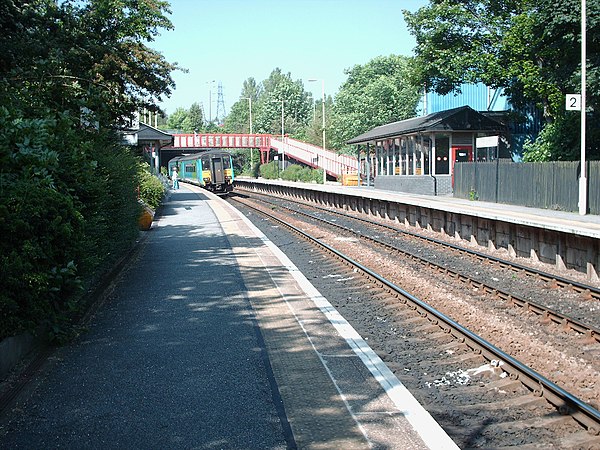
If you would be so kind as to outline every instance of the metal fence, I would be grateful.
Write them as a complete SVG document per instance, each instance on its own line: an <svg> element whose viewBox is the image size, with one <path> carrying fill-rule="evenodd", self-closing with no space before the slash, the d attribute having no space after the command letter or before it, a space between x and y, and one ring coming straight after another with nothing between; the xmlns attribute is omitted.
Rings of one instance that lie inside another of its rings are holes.
<svg viewBox="0 0 600 450"><path fill-rule="evenodd" d="M454 167L454 197L461 198L557 210L577 212L578 208L580 162L517 163L498 160L493 162L469 162L457 163ZM600 214L600 161L587 161L588 189L588 209L590 214Z"/></svg>

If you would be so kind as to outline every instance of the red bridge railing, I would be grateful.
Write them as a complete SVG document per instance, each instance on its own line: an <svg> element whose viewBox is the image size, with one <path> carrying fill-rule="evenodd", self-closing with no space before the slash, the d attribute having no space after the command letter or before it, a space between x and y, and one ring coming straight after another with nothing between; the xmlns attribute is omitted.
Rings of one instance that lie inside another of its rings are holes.
<svg viewBox="0 0 600 450"><path fill-rule="evenodd" d="M293 139L286 136L282 140L280 136L274 136L267 134L174 134L174 145L166 148L185 149L218 148L256 148L260 150L262 163L268 162L271 149L288 158L293 158L310 166L323 168L329 175L338 178L347 173L357 171L357 162L355 157L344 155Z"/></svg>
<svg viewBox="0 0 600 450"><path fill-rule="evenodd" d="M173 148L264 148L270 148L270 143L271 135L265 134L178 134L174 134L174 139Z"/></svg>

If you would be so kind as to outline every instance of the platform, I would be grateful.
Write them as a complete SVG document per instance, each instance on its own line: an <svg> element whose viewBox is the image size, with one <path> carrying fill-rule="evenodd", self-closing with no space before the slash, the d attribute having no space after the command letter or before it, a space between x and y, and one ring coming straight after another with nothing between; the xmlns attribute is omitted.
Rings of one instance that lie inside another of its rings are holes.
<svg viewBox="0 0 600 450"><path fill-rule="evenodd" d="M270 448L386 448L391 449L458 448L364 341L280 251L242 215L215 196L187 184L173 193L143 243L137 258L121 276L80 339L56 352L0 424L0 442L4 448Z"/></svg>
<svg viewBox="0 0 600 450"><path fill-rule="evenodd" d="M386 201L398 202L417 207L424 207L459 214L469 214L474 216L492 220L501 220L523 225L530 225L545 229L576 234L600 239L600 215L579 215L578 213L527 207L521 206L460 199L449 196L440 196L422 195L377 189L365 186L345 186L335 183L322 184L291 182L279 180L256 179L250 178L238 178L237 181L248 183L254 183L292 187L300 187L304 189L341 194L355 197L375 199Z"/></svg>

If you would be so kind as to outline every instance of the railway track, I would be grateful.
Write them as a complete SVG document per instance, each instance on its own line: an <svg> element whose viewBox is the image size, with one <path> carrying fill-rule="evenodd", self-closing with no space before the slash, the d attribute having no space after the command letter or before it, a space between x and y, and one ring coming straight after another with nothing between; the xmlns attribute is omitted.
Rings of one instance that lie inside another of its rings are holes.
<svg viewBox="0 0 600 450"><path fill-rule="evenodd" d="M522 308L525 312L538 315L542 323L552 323L560 325L566 331L573 331L585 337L586 342L593 342L600 343L600 329L596 326L574 318L546 305L524 297L508 290L499 285L486 282L461 269L453 269L443 262L439 262L435 259L414 251L404 249L396 245L351 229L345 226L298 209L292 209L281 204L265 200L266 196L261 194L258 198L263 202L286 210L293 214L298 214L331 227L338 229L346 233L351 233L359 238L382 247L386 251L390 251L412 260L426 267L437 271L445 276L450 277L484 293L493 295L501 299L511 306ZM549 283L554 287L572 288L577 292L583 294L587 300L593 299L600 300L600 289L541 271L445 242L370 220L353 216L336 211L332 211L311 205L312 208L337 215L353 221L358 221L383 230L404 234L440 248L446 246L460 255L466 255L474 258L479 262L497 265L502 268L521 273Z"/></svg>
<svg viewBox="0 0 600 450"><path fill-rule="evenodd" d="M324 208L314 204L309 207L349 219L362 222L366 224L407 236L438 247L451 250L461 255L467 255L487 264L495 264L504 269L508 269L531 277L546 282L551 288L563 288L572 290L581 294L586 298L600 300L600 288L555 274L544 271L528 266L487 254L453 244L443 240L437 239L407 230L365 218L354 215L347 214L332 208ZM236 192L256 198L278 198L267 194L250 191L240 188L236 188ZM285 201L297 204L303 206L307 206L306 202L299 202L290 198L285 198Z"/></svg>
<svg viewBox="0 0 600 450"><path fill-rule="evenodd" d="M441 423L446 425L451 436L455 434L459 445L467 447L504 446L500 433L491 432L484 442L464 435L464 430L474 429L481 425L481 410L491 414L489 429L501 430L507 428L526 429L529 435L533 429L538 443L547 440L550 448L585 448L589 445L600 445L600 440L596 436L600 431L600 413L595 409L477 335L383 277L292 225L287 220L275 217L272 211L250 205L237 198L246 207L259 212L308 240L339 260L347 269L335 279L345 281L339 285L341 293L353 293L335 305L344 313L353 312L377 345L376 350L397 374L400 380L406 383L416 382L413 373L407 378L405 366L417 347L430 356L421 357L414 363L424 375L418 377L416 389L424 390L423 385L435 385L446 376L442 373L439 379L426 375L441 371L440 367L455 366L460 362L481 360L482 366L487 366L494 380L487 382L478 382L473 394L468 387L453 390L465 401L460 405L434 402L433 409L442 408L436 415L442 417ZM456 410L462 411L458 421L446 418L446 414ZM512 397L499 402L497 393L509 391ZM357 295L369 301L356 301L357 291L369 287L369 292ZM327 267L334 263L324 257L318 265ZM569 416L580 425L575 426L567 420ZM464 420L468 415L470 424L465 427ZM527 408L535 404L534 413ZM512 422L500 410L512 417ZM556 408L548 410L547 403ZM479 411L474 416L468 412Z"/></svg>

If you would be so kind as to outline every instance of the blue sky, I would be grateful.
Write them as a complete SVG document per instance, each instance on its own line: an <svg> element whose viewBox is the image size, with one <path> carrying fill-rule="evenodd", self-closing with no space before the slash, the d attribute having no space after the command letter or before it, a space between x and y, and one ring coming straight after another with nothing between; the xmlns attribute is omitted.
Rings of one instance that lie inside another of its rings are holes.
<svg viewBox="0 0 600 450"><path fill-rule="evenodd" d="M173 76L177 86L171 97L163 101L161 107L171 114L177 107L188 108L194 102L202 103L206 115L209 111L209 95L212 101L211 111L213 116L216 112L218 83L222 84L226 113L239 98L243 81L252 76L258 82L264 81L277 66L285 73L290 72L293 80L302 79L307 91L311 91L316 99L321 98L321 82L307 82L311 78L324 79L326 95L334 95L346 78L344 70L358 64L364 64L376 56L393 54L412 55L415 42L407 30L402 13L404 9L414 11L429 2L425 0L170 0L172 12L170 18L175 27L173 31L163 31L150 46L162 53L169 62L175 62L187 69L189 73L175 72Z"/></svg>

